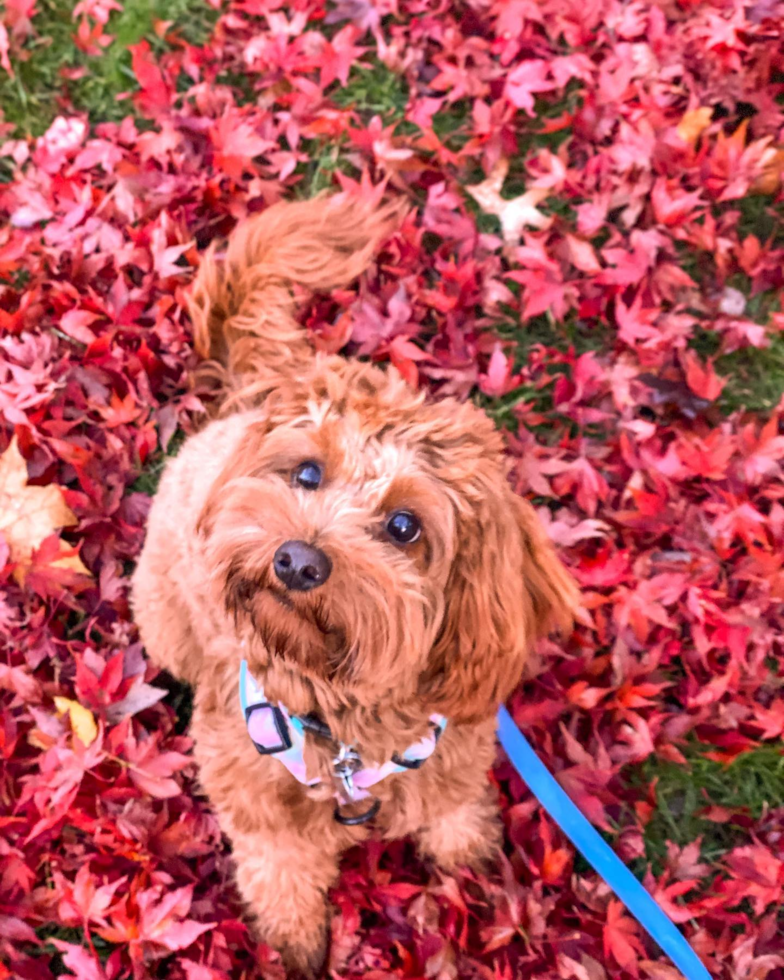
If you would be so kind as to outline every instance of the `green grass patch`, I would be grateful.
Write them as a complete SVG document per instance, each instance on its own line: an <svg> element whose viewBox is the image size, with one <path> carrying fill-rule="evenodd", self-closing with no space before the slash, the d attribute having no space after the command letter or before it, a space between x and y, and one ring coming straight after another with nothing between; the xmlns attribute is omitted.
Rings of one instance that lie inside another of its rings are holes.
<svg viewBox="0 0 784 980"><path fill-rule="evenodd" d="M612 350L613 336L607 328L580 320L572 313L562 320L556 320L549 311L522 322L518 312L505 308L508 314L507 318L494 324L493 330L501 340L514 340L518 346L515 352L515 365L517 369L527 362L531 349L539 345L551 347L564 352L572 349L579 355L589 351L608 352ZM512 280L505 280L505 284L515 293L519 292L520 286Z"/></svg>
<svg viewBox="0 0 784 980"><path fill-rule="evenodd" d="M359 176L356 169L343 154L344 141L342 137L338 142L328 142L312 140L303 141L302 147L308 158L306 163L299 164L296 173L302 177L300 183L296 186L295 195L298 199L306 200L320 192L334 187L336 171L355 177Z"/></svg>
<svg viewBox="0 0 784 980"><path fill-rule="evenodd" d="M0 104L6 120L14 124L20 136L37 136L45 131L59 112L70 110L87 113L92 124L119 120L132 111L131 102L118 97L137 88L128 47L146 38L157 53L164 51L165 43L155 34L154 25L157 20L173 22L172 30L189 43L204 43L218 14L201 0L126 0L123 10L112 15L104 32L114 39L100 56L90 56L79 50L73 40L78 24L72 18L73 0L38 0L37 12L32 22L35 33L24 42L23 57L13 57L12 62L16 77L12 79L4 72L0 72ZM80 77L65 78L64 74L82 73Z"/></svg>
<svg viewBox="0 0 784 980"><path fill-rule="evenodd" d="M538 345L566 352L572 349L578 356L589 351L606 351L611 349L612 341L607 330L579 320L573 314L562 321L557 321L547 312L524 323L509 309L507 318L493 324L493 333L502 340L514 341L514 371L519 371L528 360L532 349ZM517 386L514 390L499 398L489 398L477 390L473 396L474 402L501 428L516 431L519 423L517 411L522 402L530 405L533 411L548 416L548 424L540 426L527 425L545 444L561 438L574 423L554 410L552 383L540 388L530 384ZM547 370L554 382L557 375L567 373L569 369L568 365L551 364Z"/></svg>
<svg viewBox="0 0 784 980"><path fill-rule="evenodd" d="M628 782L642 792L656 779L656 810L644 830L646 858L658 873L666 860L666 842L670 841L682 847L702 837L701 859L711 864L716 864L729 849L748 841L748 832L737 822L719 823L706 819L703 813L710 805L721 806L757 821L765 809L784 806L784 752L778 745L765 746L743 754L727 765L706 759L704 753L712 747L692 742L683 750L689 765L683 766L655 758L648 759L633 771Z"/></svg>
<svg viewBox="0 0 784 980"><path fill-rule="evenodd" d="M780 304L779 291L774 289L762 292L752 293L752 282L744 273L736 273L727 278L727 286L734 288L743 294L746 300L746 305L742 317L764 325L769 323L771 314L780 310Z"/></svg>
<svg viewBox="0 0 784 980"><path fill-rule="evenodd" d="M769 196L757 194L748 194L739 200L731 202L731 207L726 207L721 210L739 210L738 235L742 239L753 233L763 244L770 240L773 247L781 247L784 243L784 208L781 203L773 204Z"/></svg>
<svg viewBox="0 0 784 980"><path fill-rule="evenodd" d="M755 412L765 415L775 408L784 393L784 335L769 332L769 346L765 348L746 347L727 354L720 354L722 334L712 329L704 311L691 309L692 314L703 320L704 326L695 330L689 345L704 358L714 358L716 370L727 382L718 401L719 408L726 414L739 410ZM742 318L765 326L770 323L771 314L781 309L780 292L775 290L752 293L752 280L739 270L720 283L713 258L710 254L680 244L677 248L680 267L689 274L703 292L718 290L725 285L741 292L746 300ZM784 214L778 218L774 215L769 198L750 196L740 202L734 202L740 213L738 225L742 238L754 233L763 243L774 237L774 244L784 244Z"/></svg>
<svg viewBox="0 0 784 980"><path fill-rule="evenodd" d="M455 152L459 151L469 139L469 126L472 116L473 107L471 99L462 99L448 104L440 111L434 114L432 118L432 125L433 131L441 142L449 149ZM465 174L464 183L468 184L481 182L485 176L480 166L477 164Z"/></svg>
<svg viewBox="0 0 784 980"><path fill-rule="evenodd" d="M380 116L385 126L394 125L398 133L414 130L404 119L409 93L405 79L386 68L382 63L374 59L356 65L352 68L346 87L335 82L328 95L336 105L345 109L352 108L366 125L375 116ZM305 199L334 186L334 176L337 171L356 177L358 171L345 155L346 140L342 137L336 140L305 140L301 146L308 159L297 166L297 174L302 178L295 191L297 198Z"/></svg>
<svg viewBox="0 0 784 980"><path fill-rule="evenodd" d="M784 335L778 334L769 335L769 346L765 348L746 347L728 354L720 355L721 334L710 330L698 330L689 345L705 358L714 358L716 371L727 382L718 400L719 407L726 414L740 410L749 411L766 415L774 409L784 394ZM745 314L746 318L765 323L768 319L770 311L777 306L777 300L770 292L750 298Z"/></svg>
<svg viewBox="0 0 784 980"><path fill-rule="evenodd" d="M359 63L351 70L347 86L341 86L337 82L329 95L335 104L343 108L354 108L365 122L369 121L373 116L380 115L386 125L403 120L409 97L408 85L403 77L391 71L376 59L369 59L364 63Z"/></svg>
<svg viewBox="0 0 784 980"><path fill-rule="evenodd" d="M729 412L741 409L766 414L773 410L784 394L784 337L777 335L772 338L769 348L748 348L717 358L716 371L728 380L720 399L722 410Z"/></svg>
<svg viewBox="0 0 784 980"><path fill-rule="evenodd" d="M216 78L217 83L232 89L234 100L237 106L242 106L254 104L258 101L258 93L256 87L256 79L253 75L227 69L219 72Z"/></svg>

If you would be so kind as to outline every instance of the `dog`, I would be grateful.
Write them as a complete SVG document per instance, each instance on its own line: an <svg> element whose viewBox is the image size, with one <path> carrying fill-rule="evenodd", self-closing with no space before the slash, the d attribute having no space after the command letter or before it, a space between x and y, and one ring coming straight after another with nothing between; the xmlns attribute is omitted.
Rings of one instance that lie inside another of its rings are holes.
<svg viewBox="0 0 784 980"><path fill-rule="evenodd" d="M372 834L386 839L412 835L424 857L444 869L487 866L501 846L501 826L488 777L495 756L494 713L518 683L534 638L570 623L577 593L572 579L555 555L530 505L513 493L506 479L502 439L480 408L451 399L429 401L393 369L314 351L296 317L295 292L343 288L361 274L395 226L399 210L343 196L276 204L237 227L222 256L212 249L201 262L190 298L195 342L222 387L222 410L169 461L152 506L145 544L133 580L133 607L141 638L153 663L194 687L192 734L200 781L232 846L237 886L260 938L278 950L292 975L317 976L327 960L329 927L328 889L337 881L341 853Z"/></svg>

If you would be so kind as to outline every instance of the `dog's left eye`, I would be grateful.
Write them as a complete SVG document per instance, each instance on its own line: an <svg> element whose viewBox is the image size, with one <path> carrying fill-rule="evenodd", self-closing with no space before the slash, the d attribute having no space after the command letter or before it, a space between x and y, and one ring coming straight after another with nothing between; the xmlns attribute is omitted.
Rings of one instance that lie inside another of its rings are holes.
<svg viewBox="0 0 784 980"><path fill-rule="evenodd" d="M408 544L413 542L420 536L421 530L421 525L419 520L413 513L406 511L399 511L390 516L387 522L386 528L391 537L396 541L403 544Z"/></svg>
<svg viewBox="0 0 784 980"><path fill-rule="evenodd" d="M293 476L294 482L306 490L316 490L320 485L322 478L322 471L320 467L317 463L310 461L306 461L299 465L295 470Z"/></svg>

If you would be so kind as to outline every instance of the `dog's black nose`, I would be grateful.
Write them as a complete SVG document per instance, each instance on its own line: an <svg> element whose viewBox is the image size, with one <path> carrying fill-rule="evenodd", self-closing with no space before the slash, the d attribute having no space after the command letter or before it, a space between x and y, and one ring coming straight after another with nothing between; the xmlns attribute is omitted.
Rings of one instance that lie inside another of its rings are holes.
<svg viewBox="0 0 784 980"><path fill-rule="evenodd" d="M278 578L290 591L308 591L320 586L329 578L332 568L331 561L323 551L300 540L285 541L274 554L273 564L275 573Z"/></svg>

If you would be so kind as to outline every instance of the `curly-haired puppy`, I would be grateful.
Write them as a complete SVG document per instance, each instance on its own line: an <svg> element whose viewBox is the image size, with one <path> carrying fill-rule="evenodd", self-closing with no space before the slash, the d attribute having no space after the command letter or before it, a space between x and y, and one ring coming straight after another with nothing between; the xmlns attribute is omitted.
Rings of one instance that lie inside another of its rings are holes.
<svg viewBox="0 0 784 980"><path fill-rule="evenodd" d="M447 869L491 860L501 837L487 774L494 757L494 714L519 680L527 651L536 636L569 619L575 596L574 584L555 556L530 506L511 491L505 477L501 439L481 410L453 400L429 402L393 371L338 357L315 355L295 317L293 287L324 291L345 285L361 273L394 225L394 209L374 209L356 201L323 197L307 202L277 204L238 228L222 257L211 251L200 267L191 303L198 348L220 367L225 397L221 416L188 440L165 472L150 515L147 539L134 579L135 616L152 661L196 688L192 730L201 782L232 845L238 886L262 937L280 950L289 969L312 976L324 965L328 934L327 891L336 880L341 852L372 834L387 838L413 835L422 853Z"/></svg>

